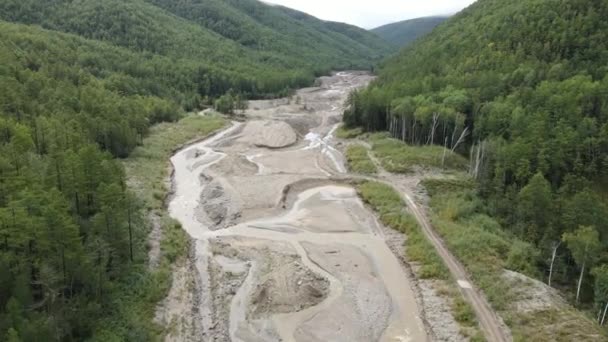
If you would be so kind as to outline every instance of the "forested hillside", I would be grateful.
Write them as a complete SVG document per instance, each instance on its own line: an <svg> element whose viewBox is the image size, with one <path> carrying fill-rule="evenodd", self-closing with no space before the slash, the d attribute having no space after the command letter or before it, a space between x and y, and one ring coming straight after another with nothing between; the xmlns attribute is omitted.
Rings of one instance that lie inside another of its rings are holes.
<svg viewBox="0 0 608 342"><path fill-rule="evenodd" d="M384 25L371 30L372 31L387 41L392 43L397 46L404 47L409 45L417 39L429 33L437 26L449 18L447 17L422 17Z"/></svg>
<svg viewBox="0 0 608 342"><path fill-rule="evenodd" d="M291 58L291 65L297 65L305 61L309 66L339 63L334 68L355 67L369 68L369 60L378 60L393 50L374 35L357 27L341 23L323 21L304 13L280 6L271 6L255 0L186 0L178 2L169 0L146 0L178 16L192 21L242 45L257 51L270 51L281 58Z"/></svg>
<svg viewBox="0 0 608 342"><path fill-rule="evenodd" d="M416 145L437 144L471 157L471 174L478 180L478 193L485 199L482 211L500 219L504 231L530 243L518 256L523 265L533 265L539 278L567 291L578 305L592 310L594 314L606 312L608 297L608 201L608 40L608 2L587 0L479 0L383 65L379 79L369 89L353 95L344 119L348 126L360 126L370 131L387 130L394 137Z"/></svg>
<svg viewBox="0 0 608 342"><path fill-rule="evenodd" d="M184 110L196 109L230 90L251 98L279 96L294 88L310 84L315 76L335 68L368 68L390 48L363 30L319 21L308 17L286 21L276 31L298 31L303 28L317 33L301 43L315 53L304 54L291 39L305 38L275 34L258 17L250 20L257 30L253 39L263 45L266 41L273 47L253 46L228 36L231 26L209 30L206 20L188 21L148 2L135 0L21 1L8 0L0 3L0 173L0 341L114 340L153 341L157 332L150 328L150 312L123 313L125 291L152 303L162 294L162 286L147 272L146 235L149 229L142 215L140 200L129 191L121 163L116 158L126 157L141 143L152 124L177 120ZM297 15L286 10L271 8L270 12L288 18ZM222 18L231 18L233 13L218 7ZM266 10L256 3L263 17ZM235 9L234 15L245 15Z"/></svg>
<svg viewBox="0 0 608 342"><path fill-rule="evenodd" d="M267 5L254 0L229 2L213 0L198 1L126 0L105 0L101 1L85 0L73 1L59 0L44 2L32 0L0 2L0 19L11 22L39 25L47 29L75 34L85 38L104 41L148 56L164 56L174 59L174 65L189 69L186 75L179 75L195 85L188 86L202 96L215 96L223 94L229 89L255 97L275 95L285 89L297 87L312 81L314 77L332 70L351 68L369 68L392 50L390 46L365 30L340 24L339 30L326 29L333 25L294 11ZM188 98L189 102L196 103L198 99Z"/></svg>

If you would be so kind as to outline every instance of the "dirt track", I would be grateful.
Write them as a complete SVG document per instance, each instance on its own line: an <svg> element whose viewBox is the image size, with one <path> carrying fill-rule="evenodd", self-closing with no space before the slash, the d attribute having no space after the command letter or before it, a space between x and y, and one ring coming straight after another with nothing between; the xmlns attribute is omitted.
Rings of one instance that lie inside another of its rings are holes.
<svg viewBox="0 0 608 342"><path fill-rule="evenodd" d="M194 274L185 272L184 277L192 277L194 295L181 295L178 289L172 289L168 302L173 306L170 311L192 316L195 322L181 325L179 320L171 320L175 330L166 339L178 341L429 341L410 277L386 242L383 228L378 225L374 215L365 208L352 188L332 182L330 178L345 171L342 155L332 146L332 135L340 119L343 104L351 89L366 86L371 79L367 74L352 72L321 78L319 87L300 90L292 100L254 101L247 112L248 122L238 123L212 138L184 149L173 157L175 194L169 208L171 215L178 220L195 241Z"/></svg>
<svg viewBox="0 0 608 342"><path fill-rule="evenodd" d="M371 155L373 161L379 171L378 175L376 179L392 186L399 192L403 200L420 225L425 236L432 244L457 283L459 290L472 307L475 313L481 329L484 335L488 341L497 342L504 342L511 341L512 337L509 330L506 326L493 310L484 295L479 289L475 288L465 268L455 256L448 249L442 239L432 226L431 222L426 214L425 208L419 205L420 201L415 201L416 195L415 190L422 177L418 175L408 176L403 176L392 174L383 169L381 163ZM425 174L425 178L430 177Z"/></svg>

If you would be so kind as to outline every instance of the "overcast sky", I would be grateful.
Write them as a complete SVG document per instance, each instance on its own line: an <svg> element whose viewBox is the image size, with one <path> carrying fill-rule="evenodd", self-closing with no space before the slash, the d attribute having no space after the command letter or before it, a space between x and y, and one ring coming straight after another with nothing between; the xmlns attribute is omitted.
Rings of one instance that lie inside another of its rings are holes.
<svg viewBox="0 0 608 342"><path fill-rule="evenodd" d="M368 29L383 25L388 23L425 16L452 14L466 7L476 0L263 0L266 2L279 4L308 13L322 19L350 23Z"/></svg>

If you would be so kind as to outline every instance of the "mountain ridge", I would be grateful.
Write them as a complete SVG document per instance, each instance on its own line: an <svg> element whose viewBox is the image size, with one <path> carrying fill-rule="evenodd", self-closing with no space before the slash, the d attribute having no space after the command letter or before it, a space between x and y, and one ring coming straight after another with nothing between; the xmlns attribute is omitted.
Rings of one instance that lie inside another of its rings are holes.
<svg viewBox="0 0 608 342"><path fill-rule="evenodd" d="M428 17L421 17L387 24L371 29L370 31L375 33L387 41L397 46L404 47L409 45L419 38L429 33L437 26L447 20L451 16L430 16Z"/></svg>

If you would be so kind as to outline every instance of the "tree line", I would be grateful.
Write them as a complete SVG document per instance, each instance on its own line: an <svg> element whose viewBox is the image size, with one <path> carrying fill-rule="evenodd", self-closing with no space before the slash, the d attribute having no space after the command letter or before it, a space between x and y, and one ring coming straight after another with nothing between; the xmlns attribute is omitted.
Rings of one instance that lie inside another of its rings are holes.
<svg viewBox="0 0 608 342"><path fill-rule="evenodd" d="M178 120L184 112L215 104L221 110L228 112L243 110L248 99L282 96L294 88L307 86L328 66L314 67L302 63L298 68L289 68L271 57L247 56L215 36L206 38L219 52L207 56L193 43L186 44L178 37L189 37L187 32L180 32L176 40L181 46L155 45L153 30L144 35L130 35L137 25L151 24L141 18L137 2L89 2L78 8L86 13L89 7L108 11L115 5L127 12L111 11L112 16L89 18L65 11L51 10L44 17L41 6L66 6L71 2L58 1L47 4L27 1L0 4L0 18L38 24L50 29L65 29L70 34L0 20L0 341L69 341L95 338L108 317L120 314L115 305L122 292L146 272L146 233L149 229L143 217L142 204L128 189L125 173L118 158L126 158L143 140L152 124ZM123 322L127 330L115 333L129 340L150 340L155 334L134 320ZM155 11L150 20L161 28L166 17ZM169 44L171 39L158 35L158 39ZM193 49L182 55L179 49Z"/></svg>
<svg viewBox="0 0 608 342"><path fill-rule="evenodd" d="M155 280L146 267L146 234L150 228L143 217L142 204L128 189L125 173L118 158L126 158L143 140L153 124L178 120L184 113L213 105L227 113L244 110L248 99L282 97L294 89L310 85L316 77L335 68L368 65L391 49L380 40L361 29L337 27L345 33L325 29L322 21L299 21L274 8L271 15L248 19L249 9L271 8L256 2L216 2L205 9L190 1L179 2L126 0L41 1L33 0L8 0L0 2L0 341L42 341L103 340L109 335L126 340L152 340L158 332L150 328L150 324L121 311L127 294L140 284ZM119 327L106 325L113 317L123 317ZM158 292L159 284L144 286ZM188 19L187 13L206 15Z"/></svg>
<svg viewBox="0 0 608 342"><path fill-rule="evenodd" d="M572 290L575 302L586 308L595 305L598 321L604 325L608 306L608 206L608 70L605 64L608 53L608 44L603 38L608 32L608 24L603 19L608 13L608 3L587 0L567 1L512 1L480 0L383 65L378 80L368 89L352 94L344 118L346 125L361 127L369 131L389 131L393 137L414 145L440 145L470 157L470 173L477 180L479 193L485 200L485 210L500 221L505 231L531 243L532 249L526 252L527 261L536 267L539 276L553 286Z"/></svg>

